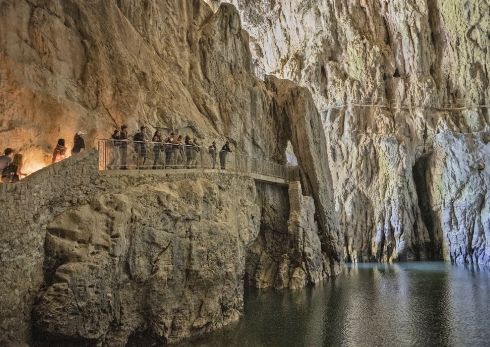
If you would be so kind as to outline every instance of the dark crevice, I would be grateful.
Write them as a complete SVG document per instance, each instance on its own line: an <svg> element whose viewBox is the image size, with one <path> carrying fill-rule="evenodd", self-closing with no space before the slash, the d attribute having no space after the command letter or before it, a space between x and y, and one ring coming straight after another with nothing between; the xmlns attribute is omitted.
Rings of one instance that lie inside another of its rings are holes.
<svg viewBox="0 0 490 347"><path fill-rule="evenodd" d="M432 210L431 205L431 199L429 183L431 179L430 165L431 155L429 154L418 159L415 164L412 171L418 199L418 205L420 212L422 221L427 229L430 241L425 244L425 252L427 260L438 260L442 259L442 249L441 238L438 237L438 231L437 224L435 220L435 215ZM420 244L420 247L423 248L424 245ZM423 253L423 249L419 250Z"/></svg>

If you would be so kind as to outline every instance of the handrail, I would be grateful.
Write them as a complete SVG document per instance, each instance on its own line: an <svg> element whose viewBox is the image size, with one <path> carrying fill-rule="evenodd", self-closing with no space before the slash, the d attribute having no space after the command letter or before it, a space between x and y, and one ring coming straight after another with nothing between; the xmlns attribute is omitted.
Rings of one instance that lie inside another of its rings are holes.
<svg viewBox="0 0 490 347"><path fill-rule="evenodd" d="M198 145L171 144L163 142L99 139L98 143L99 157L99 170L160 170L183 169L198 169L203 170L207 169L224 170L239 173L255 174L288 180L295 180L299 175L295 168L289 168L284 165L234 152L213 151Z"/></svg>
<svg viewBox="0 0 490 347"><path fill-rule="evenodd" d="M443 111L472 109L475 108L490 108L490 105L480 105L476 104L464 105L464 101L459 99L454 102L444 103L440 105L437 105L433 102L428 102L421 105L413 104L409 101L399 101L395 99L388 99L384 97L379 97L377 98L365 98L357 101L351 100L341 104L337 104L319 109L319 112L325 112L334 109L339 109L347 107L376 107L380 108L403 109L407 109L420 108L441 110Z"/></svg>

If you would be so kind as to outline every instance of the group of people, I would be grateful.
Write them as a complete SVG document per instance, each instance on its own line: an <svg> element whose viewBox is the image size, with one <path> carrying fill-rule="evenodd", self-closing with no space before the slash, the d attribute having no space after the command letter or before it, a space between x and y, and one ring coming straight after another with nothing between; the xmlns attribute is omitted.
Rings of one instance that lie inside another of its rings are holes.
<svg viewBox="0 0 490 347"><path fill-rule="evenodd" d="M53 153L52 159L52 163L55 163L65 159L66 155L67 148L65 146L65 139L61 138L58 141ZM85 149L85 143L83 137L80 135L84 135L83 131L78 131L74 137L74 145L71 151L72 155L80 152Z"/></svg>
<svg viewBox="0 0 490 347"><path fill-rule="evenodd" d="M3 156L0 156L0 165L1 183L14 183L18 181L23 177L27 176L27 174L22 172L23 160L23 155L19 153L14 154L14 150L11 148L6 148ZM62 138L58 140L52 156L52 163L59 162L65 158L67 149L65 146L65 140ZM85 149L85 144L82 135L85 134L81 131L78 131L74 138L74 144L71 154L79 153L83 149Z"/></svg>
<svg viewBox="0 0 490 347"><path fill-rule="evenodd" d="M202 151L202 146L198 143L196 138L192 138L188 135L184 137L181 135L176 136L172 131L167 137L163 138L160 130L156 130L151 140L153 155L153 161L152 168L156 169L163 160L163 168L174 168L185 165L186 168L192 168L197 167L197 162L198 152ZM22 153L15 153L11 147L4 150L4 155L0 157L0 165L1 181L4 183L14 183L28 174L22 173L23 159ZM120 130L116 129L111 136L112 144L112 157L107 166L108 169L127 169L128 147L129 142L127 126L123 125ZM132 141L136 155L136 168L144 168L148 155L147 146L149 141L146 135L146 127L142 126L139 132L133 136ZM65 159L67 150L65 143L65 139L60 138L53 152L52 159L53 164ZM78 131L74 137L74 145L71 151L72 155L80 152L85 149L85 144L82 131ZM221 169L226 169L226 155L231 151L228 140L219 152L220 165ZM214 140L211 145L207 148L212 161L212 168L215 169L217 163L218 151Z"/></svg>
<svg viewBox="0 0 490 347"><path fill-rule="evenodd" d="M156 130L151 139L153 158L152 169L158 168L160 162L162 167L167 168L174 168L185 165L186 168L192 168L197 166L197 153L202 150L202 146L198 143L196 138L192 138L189 136L176 135L172 131L165 139L162 135L160 130ZM116 129L111 136L112 148L112 157L107 165L106 169L118 169L127 170L128 147L129 139L126 125L123 125L120 130ZM143 126L139 130L132 138L135 155L136 168L142 168L146 166L146 161L148 158L148 138L146 134L147 127ZM226 169L226 154L231 151L227 140L219 155L221 169ZM212 169L216 167L217 150L215 141L207 148L212 159Z"/></svg>
<svg viewBox="0 0 490 347"><path fill-rule="evenodd" d="M4 183L14 183L24 176L26 176L26 174L22 172L23 159L23 155L19 153L14 154L14 150L11 148L6 148L3 156L0 156L0 163L1 181Z"/></svg>

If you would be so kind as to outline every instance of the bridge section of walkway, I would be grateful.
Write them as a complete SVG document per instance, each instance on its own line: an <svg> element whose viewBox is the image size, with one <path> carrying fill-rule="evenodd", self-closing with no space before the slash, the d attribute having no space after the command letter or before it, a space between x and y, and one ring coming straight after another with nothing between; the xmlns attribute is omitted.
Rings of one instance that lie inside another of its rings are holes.
<svg viewBox="0 0 490 347"><path fill-rule="evenodd" d="M147 142L98 140L99 156L99 170L108 174L128 175L132 176L148 173L162 173L166 175L182 175L199 173L206 174L220 173L247 176L259 182L287 185L291 181L299 181L299 168L295 166L287 166L265 160L231 152L215 152L199 146L174 145L170 146L159 142Z"/></svg>

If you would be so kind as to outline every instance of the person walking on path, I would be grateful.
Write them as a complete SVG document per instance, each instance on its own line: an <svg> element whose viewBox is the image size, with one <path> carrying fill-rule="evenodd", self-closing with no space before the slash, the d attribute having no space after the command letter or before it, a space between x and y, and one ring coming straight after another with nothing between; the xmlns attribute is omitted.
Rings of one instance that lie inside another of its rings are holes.
<svg viewBox="0 0 490 347"><path fill-rule="evenodd" d="M221 150L219 155L220 161L220 165L221 169L226 169L226 157L229 152L232 152L230 148L229 147L229 141L226 141Z"/></svg>
<svg viewBox="0 0 490 347"><path fill-rule="evenodd" d="M172 156L173 162L173 168L177 168L181 165L183 165L185 143L184 143L182 135L179 135L176 141L174 142L173 147L173 152Z"/></svg>
<svg viewBox="0 0 490 347"><path fill-rule="evenodd" d="M216 141L214 141L211 143L213 144L208 147L208 151L212 159L212 169L215 169L216 163L217 154Z"/></svg>
<svg viewBox="0 0 490 347"><path fill-rule="evenodd" d="M119 166L120 152L120 146L121 144L120 139L119 130L115 129L114 132L111 137L112 153L113 155L111 160L107 166L108 170L114 169L118 170Z"/></svg>
<svg viewBox="0 0 490 347"><path fill-rule="evenodd" d="M162 143L161 134L159 130L157 130L154 134L152 141L154 145L153 150L154 156L154 160L152 169L156 169L157 167L157 161L158 161L160 157L160 153L162 150Z"/></svg>
<svg viewBox="0 0 490 347"><path fill-rule="evenodd" d="M85 145L83 137L80 135L84 135L85 134L81 131L78 131L76 135L74 137L74 145L71 152L73 156L73 154L81 153L79 152L83 149L85 149Z"/></svg>
<svg viewBox="0 0 490 347"><path fill-rule="evenodd" d="M14 151L12 148L6 148L3 156L0 156L0 173L13 161Z"/></svg>
<svg viewBox="0 0 490 347"><path fill-rule="evenodd" d="M119 134L120 140L120 144L119 149L121 157L121 169L126 170L127 170L127 157L128 143L128 139L127 126L123 125Z"/></svg>
<svg viewBox="0 0 490 347"><path fill-rule="evenodd" d="M54 150L52 160L52 164L56 163L64 159L65 159L66 153L65 140L61 138L58 141L57 145Z"/></svg>

